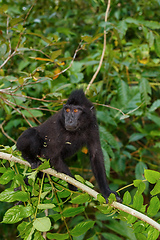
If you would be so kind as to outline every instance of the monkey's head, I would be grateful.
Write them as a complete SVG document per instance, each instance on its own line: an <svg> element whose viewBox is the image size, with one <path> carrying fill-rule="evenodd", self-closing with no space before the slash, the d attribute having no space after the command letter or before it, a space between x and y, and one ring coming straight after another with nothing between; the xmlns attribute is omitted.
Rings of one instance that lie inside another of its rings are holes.
<svg viewBox="0 0 160 240"><path fill-rule="evenodd" d="M81 121L81 116L83 112L83 110L80 106L72 105L65 105L63 109L64 112L63 112L65 120L65 126L66 130L71 131L76 131L79 127L80 129Z"/></svg>
<svg viewBox="0 0 160 240"><path fill-rule="evenodd" d="M92 121L95 116L93 109L94 108L92 103L86 98L84 93L82 89L78 90L76 90L72 92L66 104L63 108L63 114L65 127L67 131L74 131L86 128L87 126L91 124Z"/></svg>

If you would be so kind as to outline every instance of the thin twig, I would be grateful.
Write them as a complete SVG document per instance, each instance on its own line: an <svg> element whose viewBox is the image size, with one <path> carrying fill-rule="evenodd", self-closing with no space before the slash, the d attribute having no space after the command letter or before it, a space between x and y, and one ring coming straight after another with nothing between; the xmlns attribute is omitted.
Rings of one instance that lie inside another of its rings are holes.
<svg viewBox="0 0 160 240"><path fill-rule="evenodd" d="M104 104L94 103L96 105L102 106L116 110L122 113L124 117L126 115L125 112L124 114L122 110L112 106Z"/></svg>
<svg viewBox="0 0 160 240"><path fill-rule="evenodd" d="M11 46L10 37L9 40L9 55L7 59L1 64L0 69L3 68L4 65L14 56L20 53L17 52L17 51L20 44L23 33L22 31L19 36L19 39L14 51L11 53ZM36 2L31 6L31 7L26 15L26 16L23 22L23 26L25 24L26 20L28 17L32 9ZM8 28L9 30L9 16L7 19L7 31L6 29L7 34L9 33Z"/></svg>
<svg viewBox="0 0 160 240"><path fill-rule="evenodd" d="M16 141L7 134L4 130L3 125L4 125L6 121L4 120L0 125L1 130L4 135L13 142L14 142L15 145Z"/></svg>
<svg viewBox="0 0 160 240"><path fill-rule="evenodd" d="M144 103L141 103L138 107L134 109L129 111L130 112L125 113L120 109L117 108L109 105L97 103L93 103L96 105L102 106L116 110L120 112L120 114L121 112L123 116L129 116L130 113L132 113L140 108Z"/></svg>
<svg viewBox="0 0 160 240"><path fill-rule="evenodd" d="M105 53L106 47L106 30L104 30L104 38L103 49L101 57L98 68L97 69L88 85L85 93L87 93L87 92L90 88L91 86L98 74L102 65ZM108 0L108 1L105 17L105 22L107 22L108 15L110 7L110 0Z"/></svg>
<svg viewBox="0 0 160 240"><path fill-rule="evenodd" d="M81 41L73 56L72 60L67 68L66 68L60 72L56 74L53 76L54 78L57 77L61 74L65 72L70 68L72 67L70 66L72 66L77 54L82 48ZM35 82L29 82L22 85L24 86L34 84L40 83L46 80L43 79Z"/></svg>
<svg viewBox="0 0 160 240"><path fill-rule="evenodd" d="M11 88L7 88L5 89L0 89L0 93L6 94L9 95L23 98L27 98L33 100L45 102L54 102L63 101L61 100L46 100L42 98L37 98L25 95L19 94L12 93L14 92L9 90L11 90ZM9 91L11 92L8 92Z"/></svg>
<svg viewBox="0 0 160 240"><path fill-rule="evenodd" d="M21 113L21 111L13 106L10 102L11 101L9 101L1 96L0 97L3 101L4 102L9 106L15 110L17 112L23 117L30 127L32 127L32 126L23 113Z"/></svg>

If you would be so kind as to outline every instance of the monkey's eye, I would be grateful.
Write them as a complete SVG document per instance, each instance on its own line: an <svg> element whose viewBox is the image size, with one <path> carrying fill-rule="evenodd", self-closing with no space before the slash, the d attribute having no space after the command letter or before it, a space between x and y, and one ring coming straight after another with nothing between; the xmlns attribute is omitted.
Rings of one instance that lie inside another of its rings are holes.
<svg viewBox="0 0 160 240"><path fill-rule="evenodd" d="M78 109L74 109L74 112L77 113L78 111Z"/></svg>
<svg viewBox="0 0 160 240"><path fill-rule="evenodd" d="M68 108L67 107L66 112L70 112L70 109Z"/></svg>

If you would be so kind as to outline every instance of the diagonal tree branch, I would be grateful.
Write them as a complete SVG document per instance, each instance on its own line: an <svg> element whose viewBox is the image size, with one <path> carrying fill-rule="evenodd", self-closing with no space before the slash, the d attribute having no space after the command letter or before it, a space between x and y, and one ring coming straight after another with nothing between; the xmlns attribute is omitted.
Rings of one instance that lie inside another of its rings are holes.
<svg viewBox="0 0 160 240"><path fill-rule="evenodd" d="M88 193L88 194L96 199L99 193L85 185L74 179L69 176L62 173L59 173L53 169L49 168L48 169L42 170L41 171L66 181L67 182L77 187L83 191ZM114 202L110 205L113 207L120 210L128 213L149 224L159 231L160 231L160 224L159 224L155 221L147 216L133 209L122 204L118 202ZM31 167L31 165L26 161L20 160L19 158L15 157L11 154L0 152L0 159L4 159L10 161L11 161Z"/></svg>

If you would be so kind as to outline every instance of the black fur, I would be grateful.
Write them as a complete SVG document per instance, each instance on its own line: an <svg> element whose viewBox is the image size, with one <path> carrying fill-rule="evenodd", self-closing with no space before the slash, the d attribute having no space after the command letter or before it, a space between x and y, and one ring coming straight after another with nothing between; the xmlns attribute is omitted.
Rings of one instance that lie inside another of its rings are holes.
<svg viewBox="0 0 160 240"><path fill-rule="evenodd" d="M116 195L117 201L121 201L120 197L118 196L116 192L111 191L108 185L105 171L103 154L100 143L98 127L95 112L92 104L85 96L83 90L74 90L71 94L66 104L62 109L39 126L27 129L18 139L17 143L17 147L22 153L22 157L28 161L31 164L32 168L36 168L40 163L38 156L43 158L50 159L50 163L58 172L62 172L71 176L72 176L69 169L63 160L73 155L80 149L84 146L87 146L89 151L92 170L97 181L101 192L106 199L109 197L110 193L114 193ZM76 188L69 184L69 188L72 190L76 190Z"/></svg>

